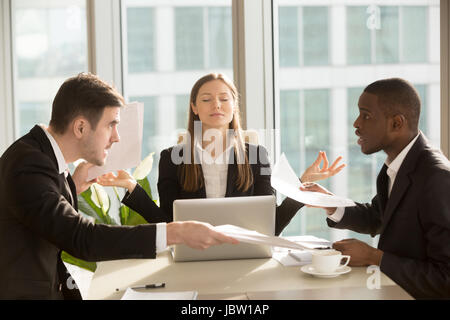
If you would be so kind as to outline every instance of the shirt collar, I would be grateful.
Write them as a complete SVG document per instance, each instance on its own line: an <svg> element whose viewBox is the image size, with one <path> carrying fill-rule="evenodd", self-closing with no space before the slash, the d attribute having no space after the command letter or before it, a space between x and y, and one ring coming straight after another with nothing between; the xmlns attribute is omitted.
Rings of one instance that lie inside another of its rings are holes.
<svg viewBox="0 0 450 320"><path fill-rule="evenodd" d="M385 162L388 168L388 171L394 171L396 175L399 170L406 156L418 138L420 134L420 132L397 156L392 162L388 163L388 162L387 158Z"/></svg>
<svg viewBox="0 0 450 320"><path fill-rule="evenodd" d="M66 176L68 171L68 166L67 164L60 148L53 136L49 133L47 128L44 124L39 124L39 125L46 135L50 142L57 161L59 174L65 173L65 177Z"/></svg>
<svg viewBox="0 0 450 320"><path fill-rule="evenodd" d="M228 164L228 161L230 153L234 146L234 138L231 140L226 140L231 142L224 152L216 157L215 159L212 158L210 153L202 147L201 143L197 140L195 143L195 146L196 150L200 153L202 161L202 164Z"/></svg>

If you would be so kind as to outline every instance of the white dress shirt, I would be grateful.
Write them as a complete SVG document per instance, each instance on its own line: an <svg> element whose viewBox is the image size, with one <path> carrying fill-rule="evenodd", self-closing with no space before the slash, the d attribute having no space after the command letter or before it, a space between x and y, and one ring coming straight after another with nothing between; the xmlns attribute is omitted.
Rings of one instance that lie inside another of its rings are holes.
<svg viewBox="0 0 450 320"><path fill-rule="evenodd" d="M206 148L206 150L201 147L200 142L196 143L196 148L200 156L205 185L206 198L221 198L225 197L227 184L228 162L230 153L233 147L233 144L230 144L224 152L220 154L213 158L210 152L211 147L210 147L213 143Z"/></svg>
<svg viewBox="0 0 450 320"><path fill-rule="evenodd" d="M68 168L68 164L67 164L60 148L53 136L49 133L46 126L42 124L38 126L40 126L46 135L50 142L57 161L59 174L64 173L65 177L67 178L69 172ZM156 223L156 251L159 252L165 250L167 247L166 223Z"/></svg>
<svg viewBox="0 0 450 320"><path fill-rule="evenodd" d="M50 142L57 161L59 174L65 173L64 174L67 179L68 171L68 164L67 164L60 148L53 136L47 131L47 127L43 124L39 124L39 125L46 135Z"/></svg>
<svg viewBox="0 0 450 320"><path fill-rule="evenodd" d="M396 176L406 156L418 138L420 133L397 155L397 156L393 161L389 163L387 158L385 162L387 167L388 183L388 197L389 197L396 178ZM343 216L345 211L345 207L338 207L333 214L327 217L337 223L341 220Z"/></svg>

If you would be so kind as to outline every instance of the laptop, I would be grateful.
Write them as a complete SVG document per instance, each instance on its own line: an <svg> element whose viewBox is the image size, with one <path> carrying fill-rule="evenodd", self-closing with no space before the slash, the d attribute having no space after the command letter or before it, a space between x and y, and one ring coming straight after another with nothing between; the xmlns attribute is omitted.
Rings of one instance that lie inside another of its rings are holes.
<svg viewBox="0 0 450 320"><path fill-rule="evenodd" d="M195 220L209 223L214 226L230 224L259 232L271 236L275 234L275 213L276 203L275 196L271 195L269 196L235 197L217 198L176 200L173 204L174 221L182 221ZM186 261L219 260L234 259L269 258L272 256L272 251L271 246L242 243L236 245L228 244L216 245L204 250L193 249L185 245L175 245L173 249L173 258L175 262Z"/></svg>

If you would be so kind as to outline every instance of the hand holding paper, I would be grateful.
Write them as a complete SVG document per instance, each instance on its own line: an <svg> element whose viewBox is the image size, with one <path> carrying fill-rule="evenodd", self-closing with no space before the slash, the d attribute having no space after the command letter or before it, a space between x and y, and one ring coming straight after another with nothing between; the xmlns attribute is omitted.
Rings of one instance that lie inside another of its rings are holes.
<svg viewBox="0 0 450 320"><path fill-rule="evenodd" d="M271 184L273 188L290 198L291 198L305 204L321 207L342 207L355 206L355 203L351 200L333 195L316 192L304 191L300 190L301 184L295 173L289 164L284 153L283 153L274 167L271 178Z"/></svg>

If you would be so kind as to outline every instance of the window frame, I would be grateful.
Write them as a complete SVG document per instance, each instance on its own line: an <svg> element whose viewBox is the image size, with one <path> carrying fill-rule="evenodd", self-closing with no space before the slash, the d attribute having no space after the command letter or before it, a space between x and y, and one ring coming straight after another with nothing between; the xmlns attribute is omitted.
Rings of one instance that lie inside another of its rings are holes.
<svg viewBox="0 0 450 320"><path fill-rule="evenodd" d="M441 93L441 149L446 156L449 157L450 147L450 114L449 110L450 102L450 62L449 64L450 56L450 39L449 41L450 33L450 3L447 1L440 1L440 51L441 84L440 82Z"/></svg>
<svg viewBox="0 0 450 320"><path fill-rule="evenodd" d="M244 128L274 129L276 120L279 116L274 105L279 99L274 80L277 76L273 63L278 60L276 47L277 43L277 9L273 7L273 1L247 0L232 0L233 40L233 69L237 86L241 94L242 103L241 108ZM88 52L89 70L115 85L123 93L123 74L122 57L121 42L123 38L121 31L121 0L86 0L88 22ZM1 1L0 12L2 27L0 33L1 46L0 53L0 78L3 84L0 89L0 102L2 106L0 110L0 152L4 152L15 139L19 138L15 132L16 128L14 124L13 65L11 38L11 0ZM441 149L448 158L450 149L450 114L449 110L450 96L450 66L449 62L450 42L450 3L440 0L440 39L441 107ZM269 132L265 140L270 153L274 156L280 143ZM318 1L317 5L329 3L327 1ZM298 4L306 4L305 0L298 0Z"/></svg>
<svg viewBox="0 0 450 320"><path fill-rule="evenodd" d="M14 142L15 138L14 109L13 82L12 46L11 27L11 10L10 1L1 1L0 6L0 15L1 19L0 32L0 83L4 84L0 86L0 128L0 154L2 154L10 144Z"/></svg>

